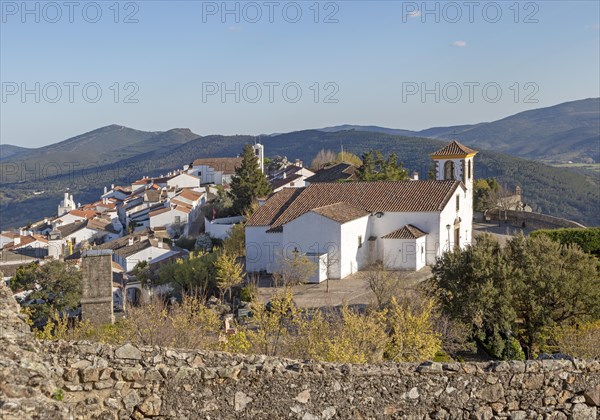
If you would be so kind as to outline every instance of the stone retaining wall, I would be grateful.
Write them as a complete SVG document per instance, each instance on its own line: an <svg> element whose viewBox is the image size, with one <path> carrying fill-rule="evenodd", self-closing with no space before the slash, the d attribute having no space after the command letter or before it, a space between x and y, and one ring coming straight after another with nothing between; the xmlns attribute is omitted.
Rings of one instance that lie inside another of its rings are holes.
<svg viewBox="0 0 600 420"><path fill-rule="evenodd" d="M548 215L539 213L507 210L508 211L495 209L487 212L487 215L493 220L500 220L504 221L505 219L516 227L521 227L525 223L526 228L545 229L568 228L585 228L585 226L579 223L569 220Z"/></svg>
<svg viewBox="0 0 600 420"><path fill-rule="evenodd" d="M43 345L47 360L54 368L54 382L65 389L65 401L76 415L107 418L152 417L218 419L360 419L405 418L488 419L504 417L516 419L536 418L589 420L597 418L600 410L600 361L549 360L522 362L393 364L371 365L345 365L293 360L260 356L246 356L215 352L171 350L154 347L140 347L129 344L119 347L86 342L48 342Z"/></svg>
<svg viewBox="0 0 600 420"><path fill-rule="evenodd" d="M189 351L131 345L113 346L87 342L41 342L34 340L9 290L0 283L0 419L126 419L130 418L219 419L298 419L304 420L413 418L472 419L514 418L594 420L600 417L600 361L552 360L522 362L394 364L366 365L344 365L259 356L246 356L215 352Z"/></svg>

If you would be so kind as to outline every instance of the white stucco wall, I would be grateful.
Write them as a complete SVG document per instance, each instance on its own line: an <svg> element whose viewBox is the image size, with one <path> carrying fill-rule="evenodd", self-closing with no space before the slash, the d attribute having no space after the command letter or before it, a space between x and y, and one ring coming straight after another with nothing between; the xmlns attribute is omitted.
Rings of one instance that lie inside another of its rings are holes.
<svg viewBox="0 0 600 420"><path fill-rule="evenodd" d="M246 226L245 230L246 234L246 271L251 272L266 271L271 273L276 260L276 256L281 254L283 237L283 233L265 233L270 228L267 226Z"/></svg>
<svg viewBox="0 0 600 420"><path fill-rule="evenodd" d="M75 239L75 244L79 244L84 241L87 241L99 233L97 230L88 228L89 227L85 227L85 228L79 230L71 234L64 237L63 239L70 240Z"/></svg>
<svg viewBox="0 0 600 420"><path fill-rule="evenodd" d="M244 216L234 216L236 217L231 217L212 220L205 218L205 232L211 236L220 239L224 239L228 237L230 232L234 225L239 223L244 220Z"/></svg>
<svg viewBox="0 0 600 420"><path fill-rule="evenodd" d="M379 218L372 215L371 235L378 237L378 259L384 262L384 247L382 243L382 237L402 227L407 224L411 224L428 234L428 239L426 245L426 261L427 265L434 264L437 257L440 251L440 239L439 235L440 229L440 212L408 212L404 213L384 212L383 216Z"/></svg>
<svg viewBox="0 0 600 420"><path fill-rule="evenodd" d="M136 264L141 261L146 261L150 262L161 257L161 259L175 254L177 252L172 251L168 248L161 248L154 246L149 246L149 247L125 258L125 265L121 264L126 272L132 271Z"/></svg>
<svg viewBox="0 0 600 420"><path fill-rule="evenodd" d="M426 244L426 237L424 236L415 240L387 239L383 239L384 258L383 260L385 267L394 270L419 270L426 265L426 256L424 251Z"/></svg>
<svg viewBox="0 0 600 420"><path fill-rule="evenodd" d="M463 248L472 241L472 220L473 216L472 207L472 200L469 199L470 193L465 191L461 188L458 188L441 213L439 225L440 237L440 243L442 251L446 251L455 246L454 235L454 223L458 217L461 221L459 226L460 230L460 238L459 240L461 248ZM457 194L460 198L460 206L459 211L456 211L456 198ZM448 242L448 234L447 225L450 225L450 242Z"/></svg>
<svg viewBox="0 0 600 420"><path fill-rule="evenodd" d="M330 278L340 278L340 268L343 263L344 265L341 244L341 227L340 223L332 220L313 212L309 212L284 225L283 234L283 252L287 252L288 258L293 250L297 249L301 254L314 253L320 254L328 252L330 264L329 271Z"/></svg>
<svg viewBox="0 0 600 420"><path fill-rule="evenodd" d="M340 272L338 278L343 278L354 273L364 267L369 263L368 259L369 253L369 244L368 239L370 235L370 224L369 222L370 216L365 216L346 223L341 226L341 249ZM361 239L362 244L359 248L359 235Z"/></svg>
<svg viewBox="0 0 600 420"><path fill-rule="evenodd" d="M175 217L178 216L180 217L180 223L184 224L188 222L188 213L183 212L178 210L172 209L172 210L155 215L151 216L149 224L151 228L165 226L169 226L175 223Z"/></svg>
<svg viewBox="0 0 600 420"><path fill-rule="evenodd" d="M167 185L170 187L188 188L192 188L200 186L200 180L196 177L186 173L182 173L172 178L167 181Z"/></svg>

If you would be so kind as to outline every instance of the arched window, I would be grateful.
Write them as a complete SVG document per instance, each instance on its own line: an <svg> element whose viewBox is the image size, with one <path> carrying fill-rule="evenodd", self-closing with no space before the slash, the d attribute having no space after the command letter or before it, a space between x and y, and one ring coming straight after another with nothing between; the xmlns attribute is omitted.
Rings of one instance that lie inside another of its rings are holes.
<svg viewBox="0 0 600 420"><path fill-rule="evenodd" d="M454 180L454 162L449 160L445 162L444 169L444 179L447 180Z"/></svg>
<svg viewBox="0 0 600 420"><path fill-rule="evenodd" d="M468 179L471 180L472 178L472 166L471 166L472 164L470 160L468 162Z"/></svg>

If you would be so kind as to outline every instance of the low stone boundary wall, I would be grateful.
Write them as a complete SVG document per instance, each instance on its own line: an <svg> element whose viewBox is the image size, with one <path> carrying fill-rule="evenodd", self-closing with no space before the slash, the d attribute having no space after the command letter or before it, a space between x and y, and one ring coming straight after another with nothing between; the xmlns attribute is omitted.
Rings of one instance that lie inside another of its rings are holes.
<svg viewBox="0 0 600 420"><path fill-rule="evenodd" d="M590 420L600 418L600 361L549 360L520 362L396 364L366 365L347 365L293 360L255 355L249 356L215 352L173 350L156 347L142 347L129 344L120 347L86 342L44 342L42 355L51 367L54 382L64 390L64 401L76 417L129 418L250 419L369 419L392 418L489 419L498 417Z"/></svg>
<svg viewBox="0 0 600 420"><path fill-rule="evenodd" d="M507 210L490 210L485 214L493 220L497 221L499 220L504 221L506 215L506 220L516 227L521 227L525 222L525 227L538 229L573 228L585 228L585 226L579 223L569 220L548 215L539 213Z"/></svg>

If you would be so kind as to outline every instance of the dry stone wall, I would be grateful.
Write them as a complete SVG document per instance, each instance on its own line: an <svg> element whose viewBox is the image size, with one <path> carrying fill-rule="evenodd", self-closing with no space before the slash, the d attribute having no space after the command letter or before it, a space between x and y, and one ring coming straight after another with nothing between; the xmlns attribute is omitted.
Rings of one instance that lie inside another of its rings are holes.
<svg viewBox="0 0 600 420"><path fill-rule="evenodd" d="M65 402L73 406L75 415L96 415L102 418L157 417L201 419L348 419L410 418L487 419L506 417L517 419L535 418L588 420L598 418L600 402L600 361L546 360L525 362L389 364L375 365L343 365L258 356L246 356L214 352L188 351L126 345L118 347L86 342L51 342L45 344L45 355L54 367L54 381L65 389Z"/></svg>
<svg viewBox="0 0 600 420"><path fill-rule="evenodd" d="M304 420L413 418L468 419L510 418L515 419L566 419L587 420L600 418L600 361L548 360L524 362L391 364L369 365L343 365L260 356L246 356L215 352L190 351L130 345L114 346L88 342L36 342L18 312L18 306L7 289L0 284L0 417L4 419L55 419L70 418L91 419L165 418L188 419L298 419Z"/></svg>

